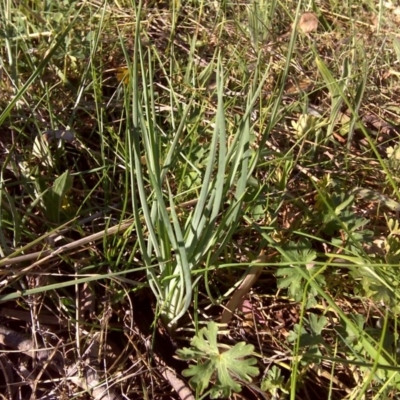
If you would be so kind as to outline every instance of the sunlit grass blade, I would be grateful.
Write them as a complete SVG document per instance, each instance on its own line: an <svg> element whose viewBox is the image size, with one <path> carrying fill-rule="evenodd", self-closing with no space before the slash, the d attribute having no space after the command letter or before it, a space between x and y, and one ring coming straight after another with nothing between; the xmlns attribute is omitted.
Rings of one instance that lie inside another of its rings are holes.
<svg viewBox="0 0 400 400"><path fill-rule="evenodd" d="M73 27L84 5L83 3L78 11L77 9L75 16L61 34L55 37L54 41L50 49L46 55L23 85L17 92L13 98L8 104L7 106L0 115L0 127L3 123L13 109L17 103L23 96L35 81L37 77L41 74L48 64L58 49L62 44L66 37Z"/></svg>

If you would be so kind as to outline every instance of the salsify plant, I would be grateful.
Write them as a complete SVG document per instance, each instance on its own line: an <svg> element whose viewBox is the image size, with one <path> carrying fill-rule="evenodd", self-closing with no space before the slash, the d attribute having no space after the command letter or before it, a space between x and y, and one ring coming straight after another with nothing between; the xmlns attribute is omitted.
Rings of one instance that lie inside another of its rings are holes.
<svg viewBox="0 0 400 400"><path fill-rule="evenodd" d="M218 104L214 124L208 123L212 128L212 133L206 137L208 156L203 170L190 163L190 135L197 135L196 129L203 121L202 110L197 114L193 111L196 93L186 98L177 95L173 88L172 73L164 71L169 84L170 106L170 116L175 132L164 134L156 123L158 115L152 78L154 59L158 57L147 50L147 56L139 40L139 23L137 25L134 62L128 63L129 83L125 88L127 123L128 174L132 191L131 195L136 223L136 231L143 260L147 268L147 276L150 286L158 300L161 318L171 331L175 329L179 320L191 304L193 287L201 275L195 275L193 271L203 264L205 259L211 255L211 262L216 259L228 242L239 221L242 201L246 190L247 179L253 162L250 149L251 113L262 83L256 86L248 97L247 108L228 144L223 101L224 83L221 57L216 55L217 85ZM196 188L188 188L187 198L193 200L193 207L182 217L176 200L179 186L191 169L196 172ZM186 166L183 173L178 168L183 159Z"/></svg>

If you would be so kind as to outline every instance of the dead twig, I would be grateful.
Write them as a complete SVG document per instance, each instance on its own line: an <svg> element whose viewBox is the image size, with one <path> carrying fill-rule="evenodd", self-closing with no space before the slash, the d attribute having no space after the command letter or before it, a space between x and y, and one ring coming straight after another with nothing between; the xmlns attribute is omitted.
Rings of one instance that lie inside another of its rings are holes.
<svg viewBox="0 0 400 400"><path fill-rule="evenodd" d="M77 386L84 390L89 392L94 400L117 400L121 398L108 387L102 384L97 370L88 365L83 368L83 377L79 376L76 365L67 365L68 363L56 349L36 349L34 341L26 336L4 326L0 324L0 344L11 348L31 357L35 356L38 361L45 366L43 368L49 367L61 376L66 377Z"/></svg>
<svg viewBox="0 0 400 400"><path fill-rule="evenodd" d="M163 377L167 380L179 396L181 400L196 400L192 392L185 382L180 378L179 378L174 370L166 365L158 356L154 355L155 360L161 367L161 373Z"/></svg>
<svg viewBox="0 0 400 400"><path fill-rule="evenodd" d="M243 300L246 295L257 281L264 267L263 263L266 263L269 257L265 253L263 249L257 258L247 270L244 277L242 282L233 294L223 311L221 318L221 323L225 324L229 323L235 311L239 306Z"/></svg>

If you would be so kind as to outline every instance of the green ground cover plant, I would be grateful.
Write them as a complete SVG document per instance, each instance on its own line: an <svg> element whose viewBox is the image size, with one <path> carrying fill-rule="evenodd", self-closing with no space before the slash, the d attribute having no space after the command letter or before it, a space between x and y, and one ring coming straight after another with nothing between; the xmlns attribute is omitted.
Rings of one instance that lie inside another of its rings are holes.
<svg viewBox="0 0 400 400"><path fill-rule="evenodd" d="M0 1L0 342L4 356L0 358L0 393L10 399L70 398L99 399L208 399L368 399L395 398L400 390L398 321L400 248L399 137L399 79L400 43L397 34L399 8L390 2L220 1L17 1Z"/></svg>

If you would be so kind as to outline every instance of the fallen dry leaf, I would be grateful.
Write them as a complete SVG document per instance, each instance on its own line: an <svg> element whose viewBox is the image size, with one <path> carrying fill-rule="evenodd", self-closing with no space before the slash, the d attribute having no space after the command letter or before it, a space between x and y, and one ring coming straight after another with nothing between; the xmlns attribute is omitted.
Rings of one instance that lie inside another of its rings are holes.
<svg viewBox="0 0 400 400"><path fill-rule="evenodd" d="M119 82L123 81L122 82L127 85L129 82L129 69L127 66L123 66L121 67L117 67L116 70L116 77L118 81Z"/></svg>
<svg viewBox="0 0 400 400"><path fill-rule="evenodd" d="M318 28L318 19L315 13L304 13L300 18L299 22L298 23L298 30L299 30L304 33L310 33L317 30Z"/></svg>

